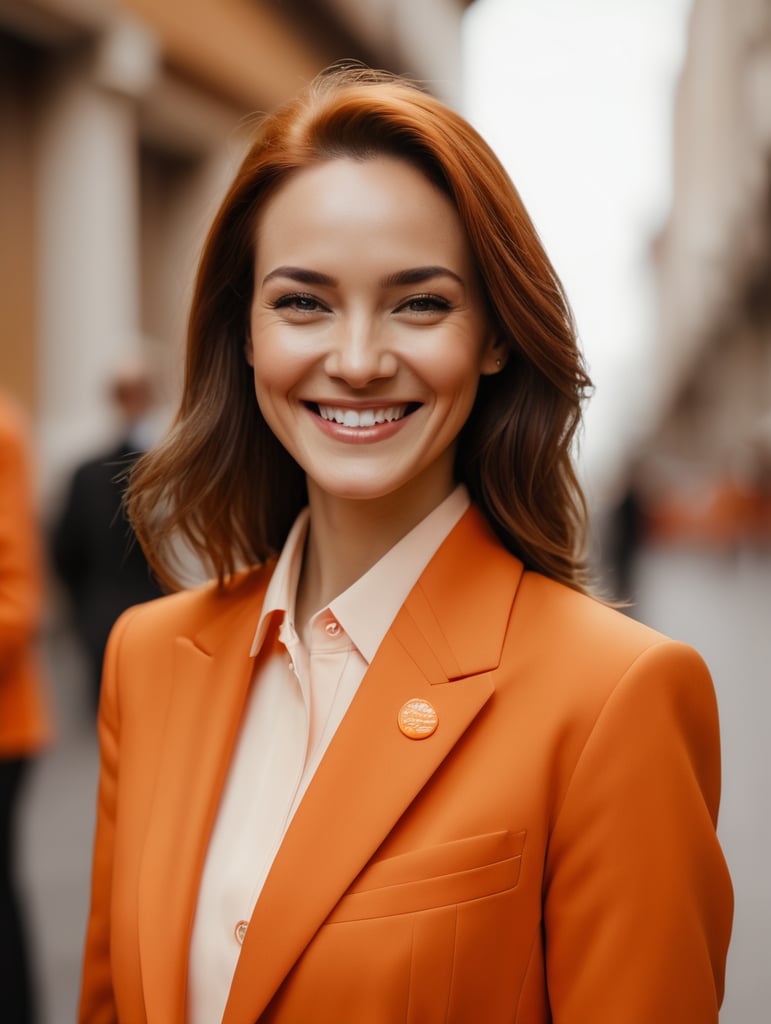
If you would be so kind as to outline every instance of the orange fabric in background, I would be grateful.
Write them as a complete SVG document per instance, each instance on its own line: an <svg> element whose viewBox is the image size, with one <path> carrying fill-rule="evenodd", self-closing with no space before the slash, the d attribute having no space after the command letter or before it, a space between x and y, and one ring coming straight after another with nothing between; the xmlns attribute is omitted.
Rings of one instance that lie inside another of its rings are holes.
<svg viewBox="0 0 771 1024"><path fill-rule="evenodd" d="M21 413L9 399L0 394L0 757L11 758L37 751L50 738L50 722L41 683L40 669L34 647L41 616L42 594L40 549L32 493L29 446L25 421Z"/></svg>

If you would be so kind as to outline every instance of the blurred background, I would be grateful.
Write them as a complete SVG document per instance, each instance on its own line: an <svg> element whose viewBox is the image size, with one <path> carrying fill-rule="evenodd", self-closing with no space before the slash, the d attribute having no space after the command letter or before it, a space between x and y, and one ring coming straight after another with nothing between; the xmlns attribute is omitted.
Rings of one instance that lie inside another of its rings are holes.
<svg viewBox="0 0 771 1024"><path fill-rule="evenodd" d="M47 572L42 651L57 737L38 760L24 795L20 825L22 881L43 1024L74 1020L86 913L97 763L92 648L100 641L84 634L82 585L72 564L76 495L100 466L151 443L167 422L180 386L186 309L203 234L241 155L255 114L272 108L333 60L351 58L413 76L472 120L505 161L571 297L594 385L579 457L592 512L592 556L606 594L631 601L628 613L699 648L713 671L722 720L724 787L720 833L737 891L723 1024L756 1024L771 1006L771 771L766 751L771 705L771 0L189 0L0 0L0 386L26 408L36 459L36 501Z"/></svg>

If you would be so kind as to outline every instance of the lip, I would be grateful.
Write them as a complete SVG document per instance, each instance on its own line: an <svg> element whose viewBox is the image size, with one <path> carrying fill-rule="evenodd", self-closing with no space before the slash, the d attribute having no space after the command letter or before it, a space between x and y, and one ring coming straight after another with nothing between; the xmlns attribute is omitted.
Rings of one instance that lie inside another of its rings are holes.
<svg viewBox="0 0 771 1024"><path fill-rule="evenodd" d="M372 444L387 440L402 430L422 403L410 402L387 402L382 400L377 402L358 402L334 400L329 402L313 402L307 401L303 403L317 427L323 434L337 441L348 444ZM349 426L324 418L319 411L319 405L334 409L353 410L360 413L369 410L377 411L405 407L407 412L396 420L388 420L363 427L359 426Z"/></svg>

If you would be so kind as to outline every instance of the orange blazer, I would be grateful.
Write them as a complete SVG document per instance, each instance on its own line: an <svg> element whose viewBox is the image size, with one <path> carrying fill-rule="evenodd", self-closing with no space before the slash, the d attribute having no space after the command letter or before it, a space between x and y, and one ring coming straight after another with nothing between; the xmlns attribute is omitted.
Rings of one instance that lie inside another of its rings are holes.
<svg viewBox="0 0 771 1024"><path fill-rule="evenodd" d="M24 756L40 748L49 737L49 722L34 645L40 622L42 601L39 541L33 499L26 425L21 413L9 400L0 394L0 758L9 759Z"/></svg>
<svg viewBox="0 0 771 1024"><path fill-rule="evenodd" d="M223 1021L227 1024L703 1024L717 1021L732 911L731 885L715 832L720 782L718 726L714 693L705 665L694 651L523 567L493 536L477 509L471 508L444 542L397 615L292 822L249 923ZM100 716L101 766L92 889L80 1013L82 1024L183 1024L189 944L202 865L250 682L249 650L270 570L253 570L223 593L211 586L161 599L126 612L113 631L107 654ZM429 701L438 715L438 728L425 739L410 739L398 727L398 711L411 697Z"/></svg>

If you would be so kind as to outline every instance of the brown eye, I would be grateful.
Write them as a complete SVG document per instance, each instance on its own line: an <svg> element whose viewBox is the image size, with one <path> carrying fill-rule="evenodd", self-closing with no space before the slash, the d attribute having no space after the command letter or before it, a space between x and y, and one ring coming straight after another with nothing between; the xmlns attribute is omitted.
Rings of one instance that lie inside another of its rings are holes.
<svg viewBox="0 0 771 1024"><path fill-rule="evenodd" d="M396 311L400 312L404 311L422 314L438 313L445 312L451 309L451 304L445 299L439 296L431 294L426 294L412 297L401 304Z"/></svg>
<svg viewBox="0 0 771 1024"><path fill-rule="evenodd" d="M325 309L317 299L310 295L299 293L294 293L283 296L271 304L274 309L287 308L296 310L299 312L314 312Z"/></svg>

